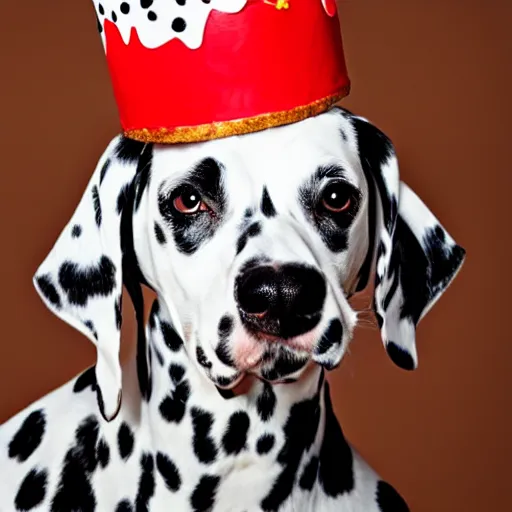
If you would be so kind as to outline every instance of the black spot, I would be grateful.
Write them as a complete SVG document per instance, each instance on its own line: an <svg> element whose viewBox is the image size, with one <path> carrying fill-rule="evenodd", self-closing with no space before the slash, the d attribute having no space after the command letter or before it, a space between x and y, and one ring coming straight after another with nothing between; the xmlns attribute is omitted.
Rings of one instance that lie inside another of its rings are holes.
<svg viewBox="0 0 512 512"><path fill-rule="evenodd" d="M256 448L258 454L263 455L269 453L273 448L275 443L275 439L274 435L269 433L265 433L259 437L257 441Z"/></svg>
<svg viewBox="0 0 512 512"><path fill-rule="evenodd" d="M186 0L176 0L176 3L180 6L184 6L186 4Z"/></svg>
<svg viewBox="0 0 512 512"><path fill-rule="evenodd" d="M126 205L127 199L131 186L130 184L126 184L121 189L117 198L116 205L116 210L118 214L121 214L124 209Z"/></svg>
<svg viewBox="0 0 512 512"><path fill-rule="evenodd" d="M103 27L98 17L96 17L97 21L97 29L100 34L102 34L103 30Z"/></svg>
<svg viewBox="0 0 512 512"><path fill-rule="evenodd" d="M170 490L175 492L178 491L181 485L181 478L178 469L176 465L169 457L162 453L158 451L156 458L156 462L157 468L163 479L167 488Z"/></svg>
<svg viewBox="0 0 512 512"><path fill-rule="evenodd" d="M242 234L239 238L237 242L237 254L239 254L245 247L249 238L257 236L261 233L261 223L255 222L248 227Z"/></svg>
<svg viewBox="0 0 512 512"><path fill-rule="evenodd" d="M92 334L93 336L96 340L98 339L98 335L93 323L91 320L87 320L83 322L84 324Z"/></svg>
<svg viewBox="0 0 512 512"><path fill-rule="evenodd" d="M158 361L161 367L162 366L164 365L164 359L162 353L155 347L153 347L153 349L156 355Z"/></svg>
<svg viewBox="0 0 512 512"><path fill-rule="evenodd" d="M111 164L111 160L109 159L107 159L103 165L101 170L100 173L100 185L101 185Z"/></svg>
<svg viewBox="0 0 512 512"><path fill-rule="evenodd" d="M376 496L377 503L381 511L382 512L409 512L409 508L405 501L391 485L383 481L379 481L377 485Z"/></svg>
<svg viewBox="0 0 512 512"><path fill-rule="evenodd" d="M224 399L228 400L233 398L236 396L233 390L230 389L216 388L219 393Z"/></svg>
<svg viewBox="0 0 512 512"><path fill-rule="evenodd" d="M97 265L82 268L76 263L65 261L61 266L59 270L59 283L67 295L69 302L74 305L85 306L89 298L96 296L107 296L112 293L116 285L115 276L116 268L111 259L103 255Z"/></svg>
<svg viewBox="0 0 512 512"><path fill-rule="evenodd" d="M184 376L185 372L185 368L181 365L176 363L171 363L169 367L169 375L171 379L171 380L175 385L179 384L182 380Z"/></svg>
<svg viewBox="0 0 512 512"><path fill-rule="evenodd" d="M123 499L123 500L119 502L115 510L115 512L133 512L133 508L129 500L127 499Z"/></svg>
<svg viewBox="0 0 512 512"><path fill-rule="evenodd" d="M96 500L90 480L91 474L96 470L97 462L96 446L99 432L99 425L94 416L88 416L79 426L75 434L75 444L67 451L64 461L57 490L52 502L52 512L61 512L73 510L79 510L83 512L94 512L96 508Z"/></svg>
<svg viewBox="0 0 512 512"><path fill-rule="evenodd" d="M351 492L354 487L353 460L352 451L345 439L342 430L336 417L333 411L328 382L326 382L324 389L325 412L326 416L325 421L325 428L319 458L319 462L318 477L324 491L329 497L335 498L340 495Z"/></svg>
<svg viewBox="0 0 512 512"><path fill-rule="evenodd" d="M121 459L126 460L130 457L133 451L134 445L134 437L132 432L130 428L126 422L123 422L120 426L117 438L118 442L118 446L119 452Z"/></svg>
<svg viewBox="0 0 512 512"><path fill-rule="evenodd" d="M153 11L149 11L147 15L148 19L151 21L156 21L157 19L157 14Z"/></svg>
<svg viewBox="0 0 512 512"><path fill-rule="evenodd" d="M171 325L164 321L160 321L160 325L165 344L171 351L175 352L179 351L183 344L182 340L176 332Z"/></svg>
<svg viewBox="0 0 512 512"><path fill-rule="evenodd" d="M16 509L20 511L28 511L41 504L45 497L47 482L47 471L45 470L32 469L26 476L22 482L17 493L14 501Z"/></svg>
<svg viewBox="0 0 512 512"><path fill-rule="evenodd" d="M101 467L105 469L110 460L110 450L108 445L105 439L101 439L98 445L97 450L97 457Z"/></svg>
<svg viewBox="0 0 512 512"><path fill-rule="evenodd" d="M130 5L126 2L122 2L120 6L120 9L123 14L129 14L130 10Z"/></svg>
<svg viewBox="0 0 512 512"><path fill-rule="evenodd" d="M186 407L190 394L190 388L188 383L186 380L179 383L171 394L164 398L159 406L159 410L162 416L167 422L180 423L185 415Z"/></svg>
<svg viewBox="0 0 512 512"><path fill-rule="evenodd" d="M226 195L222 183L223 166L212 158L206 158L197 164L184 178L182 184L172 191L168 191L164 185L160 187L158 195L158 205L160 213L171 229L177 249L184 254L193 254L199 247L213 236L223 217L226 205ZM184 215L175 209L173 205L175 199L188 188L192 187L201 197L207 199L213 210L212 212L205 211L195 215Z"/></svg>
<svg viewBox="0 0 512 512"><path fill-rule="evenodd" d="M72 233L71 234L72 238L76 238L75 239L81 236L82 232L82 228L79 224L75 224L72 229Z"/></svg>
<svg viewBox="0 0 512 512"><path fill-rule="evenodd" d="M154 494L155 488L154 465L153 455L146 453L144 453L141 458L140 465L141 463L141 473L137 495L135 501L135 508L136 512L149 512L149 501Z"/></svg>
<svg viewBox="0 0 512 512"><path fill-rule="evenodd" d="M142 8L144 9L148 9L153 4L153 0L141 0L140 3Z"/></svg>
<svg viewBox="0 0 512 512"><path fill-rule="evenodd" d="M95 365L86 370L78 376L73 387L73 392L78 393L84 390L88 387L91 387L91 390L94 391L96 390L97 383L95 371Z"/></svg>
<svg viewBox="0 0 512 512"><path fill-rule="evenodd" d="M341 344L343 335L343 327L339 319L333 319L330 323L327 329L322 336L318 345L315 351L315 355L320 355L324 354L335 345Z"/></svg>
<svg viewBox="0 0 512 512"><path fill-rule="evenodd" d="M200 462L207 464L212 463L216 459L218 450L210 434L213 423L213 418L212 414L196 407L191 409L193 432L194 430L193 441L194 452Z"/></svg>
<svg viewBox="0 0 512 512"><path fill-rule="evenodd" d="M250 424L249 416L244 411L237 411L230 416L227 428L222 439L222 443L226 454L239 454L246 446L247 436Z"/></svg>
<svg viewBox="0 0 512 512"><path fill-rule="evenodd" d="M160 245L164 245L166 243L166 239L165 234L160 226L156 221L154 225L154 229L155 235L157 240Z"/></svg>
<svg viewBox="0 0 512 512"><path fill-rule="evenodd" d="M311 491L316 480L317 476L319 461L317 456L313 456L305 467L302 473L299 483L300 487L304 490Z"/></svg>
<svg viewBox="0 0 512 512"><path fill-rule="evenodd" d="M60 309L62 306L59 294L57 290L52 282L49 273L41 276L37 277L36 282L40 290L43 295L55 308Z"/></svg>
<svg viewBox="0 0 512 512"><path fill-rule="evenodd" d="M223 376L218 376L210 377L213 382L217 385L225 388L231 385L235 380L239 378L240 375L241 374L237 373L229 377Z"/></svg>
<svg viewBox="0 0 512 512"><path fill-rule="evenodd" d="M391 341L386 344L386 350L389 356L394 363L402 369L410 371L414 370L415 366L414 361L411 355L404 349L400 347L394 342Z"/></svg>
<svg viewBox="0 0 512 512"><path fill-rule="evenodd" d="M46 419L42 408L30 413L23 422L9 444L8 452L9 458L16 458L18 462L23 462L27 460L41 444L46 428Z"/></svg>
<svg viewBox="0 0 512 512"><path fill-rule="evenodd" d="M273 217L277 214L276 210L268 192L267 186L263 188L263 194L261 202L261 210L264 216L269 217L267 218Z"/></svg>
<svg viewBox="0 0 512 512"><path fill-rule="evenodd" d="M117 16L115 12L113 10L112 13L112 20L114 23L117 22Z"/></svg>
<svg viewBox="0 0 512 512"><path fill-rule="evenodd" d="M259 415L262 420L266 422L271 418L274 413L277 401L276 396L271 385L265 382L262 393L258 396L257 403L257 410Z"/></svg>
<svg viewBox="0 0 512 512"><path fill-rule="evenodd" d="M116 301L115 304L115 319L116 327L119 331L121 329L122 321L122 296L120 295Z"/></svg>
<svg viewBox="0 0 512 512"><path fill-rule="evenodd" d="M180 17L176 17L173 21L171 26L174 31L180 33L184 31L186 27L186 23L184 19Z"/></svg>
<svg viewBox="0 0 512 512"><path fill-rule="evenodd" d="M100 3L98 7L100 14L103 15L105 14L104 8L101 3Z"/></svg>
<svg viewBox="0 0 512 512"><path fill-rule="evenodd" d="M140 156L146 144L146 143L137 141L126 137L122 137L116 148L115 153L117 158L119 158L122 162L132 164L138 162Z"/></svg>
<svg viewBox="0 0 512 512"><path fill-rule="evenodd" d="M220 481L220 477L211 475L203 475L200 479L193 492L190 501L192 507L195 512L206 512L212 509L215 502L215 498Z"/></svg>
<svg viewBox="0 0 512 512"><path fill-rule="evenodd" d="M292 407L284 428L285 442L276 459L283 467L270 492L262 501L261 506L265 512L276 512L289 497L295 483L298 469L303 455L313 444L318 428L320 416L320 409L319 398L317 394L314 397L295 404Z"/></svg>
<svg viewBox="0 0 512 512"><path fill-rule="evenodd" d="M153 150L153 146L150 144L144 147L137 164L137 169L136 176L134 180L134 184L136 193L134 203L136 212L139 209L140 203L145 190L149 187L151 173Z"/></svg>
<svg viewBox="0 0 512 512"><path fill-rule="evenodd" d="M235 366L233 359L230 352L229 343L229 337L233 331L234 325L233 319L230 315L226 315L221 318L218 328L218 333L220 341L218 345L215 350L216 355L219 360L224 364L229 367L234 368Z"/></svg>
<svg viewBox="0 0 512 512"><path fill-rule="evenodd" d="M203 367L209 369L211 369L212 365L211 361L209 361L202 347L198 346L196 348L196 358L199 364Z"/></svg>
<svg viewBox="0 0 512 512"><path fill-rule="evenodd" d="M261 374L263 378L269 381L277 381L298 371L306 365L309 361L308 357L303 358L291 355L285 351L283 351L274 359L272 367L266 367L262 370Z"/></svg>

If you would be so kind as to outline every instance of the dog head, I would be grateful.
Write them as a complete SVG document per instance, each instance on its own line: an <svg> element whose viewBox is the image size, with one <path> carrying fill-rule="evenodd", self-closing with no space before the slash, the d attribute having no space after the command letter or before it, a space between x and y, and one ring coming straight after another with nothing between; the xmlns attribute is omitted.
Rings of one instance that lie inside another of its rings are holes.
<svg viewBox="0 0 512 512"><path fill-rule="evenodd" d="M118 358L121 290L124 282L139 312L142 308L141 283L152 288L168 311L191 359L219 387L234 387L248 372L273 383L296 380L311 362L332 370L341 362L357 320L357 313L350 306L347 299L374 279L374 309L388 354L401 368L412 369L418 364L414 333L418 323L452 281L466 255L416 195L400 180L396 156L391 141L370 122L338 108L301 122L248 135L186 145L166 146L142 144L117 136L101 158L84 195L70 221L34 277L35 285L49 309L94 341L98 352L96 371L100 407L106 419L114 417L120 404L121 372Z"/></svg>

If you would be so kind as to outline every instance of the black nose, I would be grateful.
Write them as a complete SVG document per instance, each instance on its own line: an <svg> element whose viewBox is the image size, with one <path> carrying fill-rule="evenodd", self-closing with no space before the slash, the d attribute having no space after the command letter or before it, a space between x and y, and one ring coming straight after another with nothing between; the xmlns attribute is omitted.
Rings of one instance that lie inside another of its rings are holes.
<svg viewBox="0 0 512 512"><path fill-rule="evenodd" d="M326 295L326 284L322 275L315 269L305 266L293 264L287 264L276 268L269 266L259 266L247 269L237 277L235 289L235 296L244 323L250 330L284 339L294 337L307 332L314 328L319 322Z"/></svg>

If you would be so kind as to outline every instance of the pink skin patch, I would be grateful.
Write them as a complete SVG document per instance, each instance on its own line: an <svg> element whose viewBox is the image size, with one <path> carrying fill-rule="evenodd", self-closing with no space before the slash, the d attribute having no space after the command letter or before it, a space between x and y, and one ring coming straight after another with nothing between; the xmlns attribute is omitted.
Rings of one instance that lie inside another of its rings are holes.
<svg viewBox="0 0 512 512"><path fill-rule="evenodd" d="M236 366L240 371L245 372L253 368L258 365L262 358L268 345L274 343L281 343L289 348L305 352L311 353L317 339L316 329L304 334L288 340L281 340L278 338L267 335L262 336L262 339L258 340L249 334L242 328L234 335L234 341L233 358Z"/></svg>

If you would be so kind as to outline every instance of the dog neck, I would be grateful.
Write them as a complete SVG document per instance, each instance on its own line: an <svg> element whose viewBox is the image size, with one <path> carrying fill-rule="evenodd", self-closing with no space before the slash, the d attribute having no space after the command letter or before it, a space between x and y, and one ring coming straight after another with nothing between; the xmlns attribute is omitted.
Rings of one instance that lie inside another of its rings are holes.
<svg viewBox="0 0 512 512"><path fill-rule="evenodd" d="M252 503L260 502L264 509L275 510L289 498L300 495L300 490L310 490L319 482L325 492L335 495L346 482L333 481L333 464L340 465L340 456L351 465L352 456L332 409L328 384L320 367L312 366L297 382L273 385L250 377L236 391L222 392L206 377L193 356L188 354L186 346L172 328L170 317L161 306L156 317L150 320L146 344L149 366L148 390L141 392L147 399L142 401L138 421L151 436L148 449L179 461L179 466L187 469L190 475L181 475L181 479L194 478L206 472L215 476L215 486L222 495L217 497L222 501L224 493L234 510L242 510ZM241 493L239 488L251 480L251 488ZM240 501L233 506L233 499Z"/></svg>

